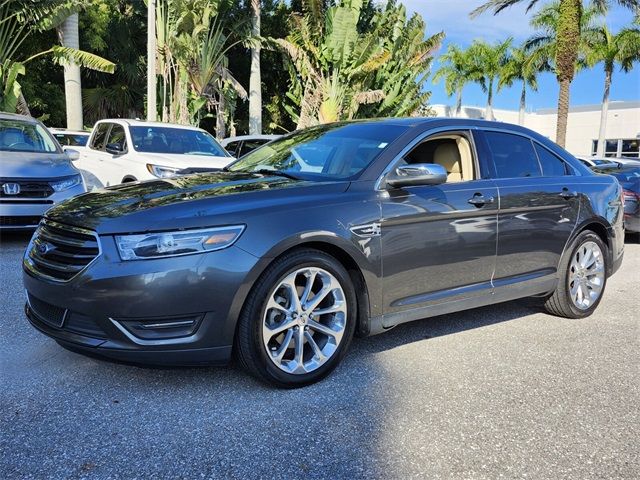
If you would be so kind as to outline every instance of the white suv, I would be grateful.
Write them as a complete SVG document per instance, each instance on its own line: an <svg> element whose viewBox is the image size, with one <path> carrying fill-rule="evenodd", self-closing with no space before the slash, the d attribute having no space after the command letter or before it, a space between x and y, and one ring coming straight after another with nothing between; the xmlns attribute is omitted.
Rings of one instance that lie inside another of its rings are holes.
<svg viewBox="0 0 640 480"><path fill-rule="evenodd" d="M136 120L109 119L99 121L95 125L86 149L80 152L80 159L74 163L82 171L89 188L102 187L133 181L172 177L185 171L209 170L224 167L234 160L214 138L204 130L194 127L164 123L144 122Z"/></svg>

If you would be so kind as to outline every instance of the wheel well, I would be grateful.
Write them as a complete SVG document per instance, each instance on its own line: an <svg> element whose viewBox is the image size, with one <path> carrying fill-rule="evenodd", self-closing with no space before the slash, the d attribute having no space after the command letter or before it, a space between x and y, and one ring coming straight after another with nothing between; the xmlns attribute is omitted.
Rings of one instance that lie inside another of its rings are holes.
<svg viewBox="0 0 640 480"><path fill-rule="evenodd" d="M299 244L292 248L281 253L278 258L295 250L310 248L321 251L337 259L346 269L353 283L356 295L358 311L357 316L358 322L356 326L356 334L359 336L366 336L369 332L369 298L367 286L362 273L356 261L344 250L332 244L323 242L307 242L309 243Z"/></svg>

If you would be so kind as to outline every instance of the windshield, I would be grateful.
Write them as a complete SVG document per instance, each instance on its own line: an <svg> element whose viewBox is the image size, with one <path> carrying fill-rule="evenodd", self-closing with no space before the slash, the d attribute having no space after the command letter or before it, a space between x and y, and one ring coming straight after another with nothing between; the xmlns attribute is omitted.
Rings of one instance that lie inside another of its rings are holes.
<svg viewBox="0 0 640 480"><path fill-rule="evenodd" d="M30 152L43 153L58 153L58 148L55 142L43 126L36 123L30 123L18 120L0 119L0 151Z"/></svg>
<svg viewBox="0 0 640 480"><path fill-rule="evenodd" d="M229 155L210 134L204 131L181 128L177 128L153 126L132 126L130 129L134 149L139 152L174 154L185 154L209 156L221 156L228 157Z"/></svg>
<svg viewBox="0 0 640 480"><path fill-rule="evenodd" d="M228 167L229 171L245 172L278 171L287 173L298 178L323 180L330 179L351 179L356 177L393 141L406 131L407 127L396 125L369 123L343 123L312 127L271 142L249 153Z"/></svg>

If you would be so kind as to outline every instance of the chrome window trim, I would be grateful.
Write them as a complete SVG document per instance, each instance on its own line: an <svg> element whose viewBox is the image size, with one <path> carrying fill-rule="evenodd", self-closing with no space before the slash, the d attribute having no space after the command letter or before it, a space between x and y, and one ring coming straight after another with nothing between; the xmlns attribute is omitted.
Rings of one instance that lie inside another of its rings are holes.
<svg viewBox="0 0 640 480"><path fill-rule="evenodd" d="M59 283L68 283L74 279L92 265L102 254L102 248L99 235L93 230L83 228L60 223L44 218L38 223L38 228L43 224L45 225L49 224L57 228L69 230L79 233L92 236L95 238L98 250L98 254L86 265L74 275L68 279L62 279L50 276L39 271L33 264L29 254L36 236L38 229L34 233L25 251L24 258L24 263L28 268L29 272L36 277L43 278L52 282Z"/></svg>

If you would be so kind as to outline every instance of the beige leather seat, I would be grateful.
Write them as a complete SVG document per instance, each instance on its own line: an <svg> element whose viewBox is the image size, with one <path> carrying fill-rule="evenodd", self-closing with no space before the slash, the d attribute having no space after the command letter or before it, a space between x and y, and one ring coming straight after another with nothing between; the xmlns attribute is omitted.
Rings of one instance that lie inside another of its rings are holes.
<svg viewBox="0 0 640 480"><path fill-rule="evenodd" d="M463 181L461 156L457 145L449 143L445 143L437 147L434 152L433 159L433 163L442 165L448 171L447 182L458 182Z"/></svg>

